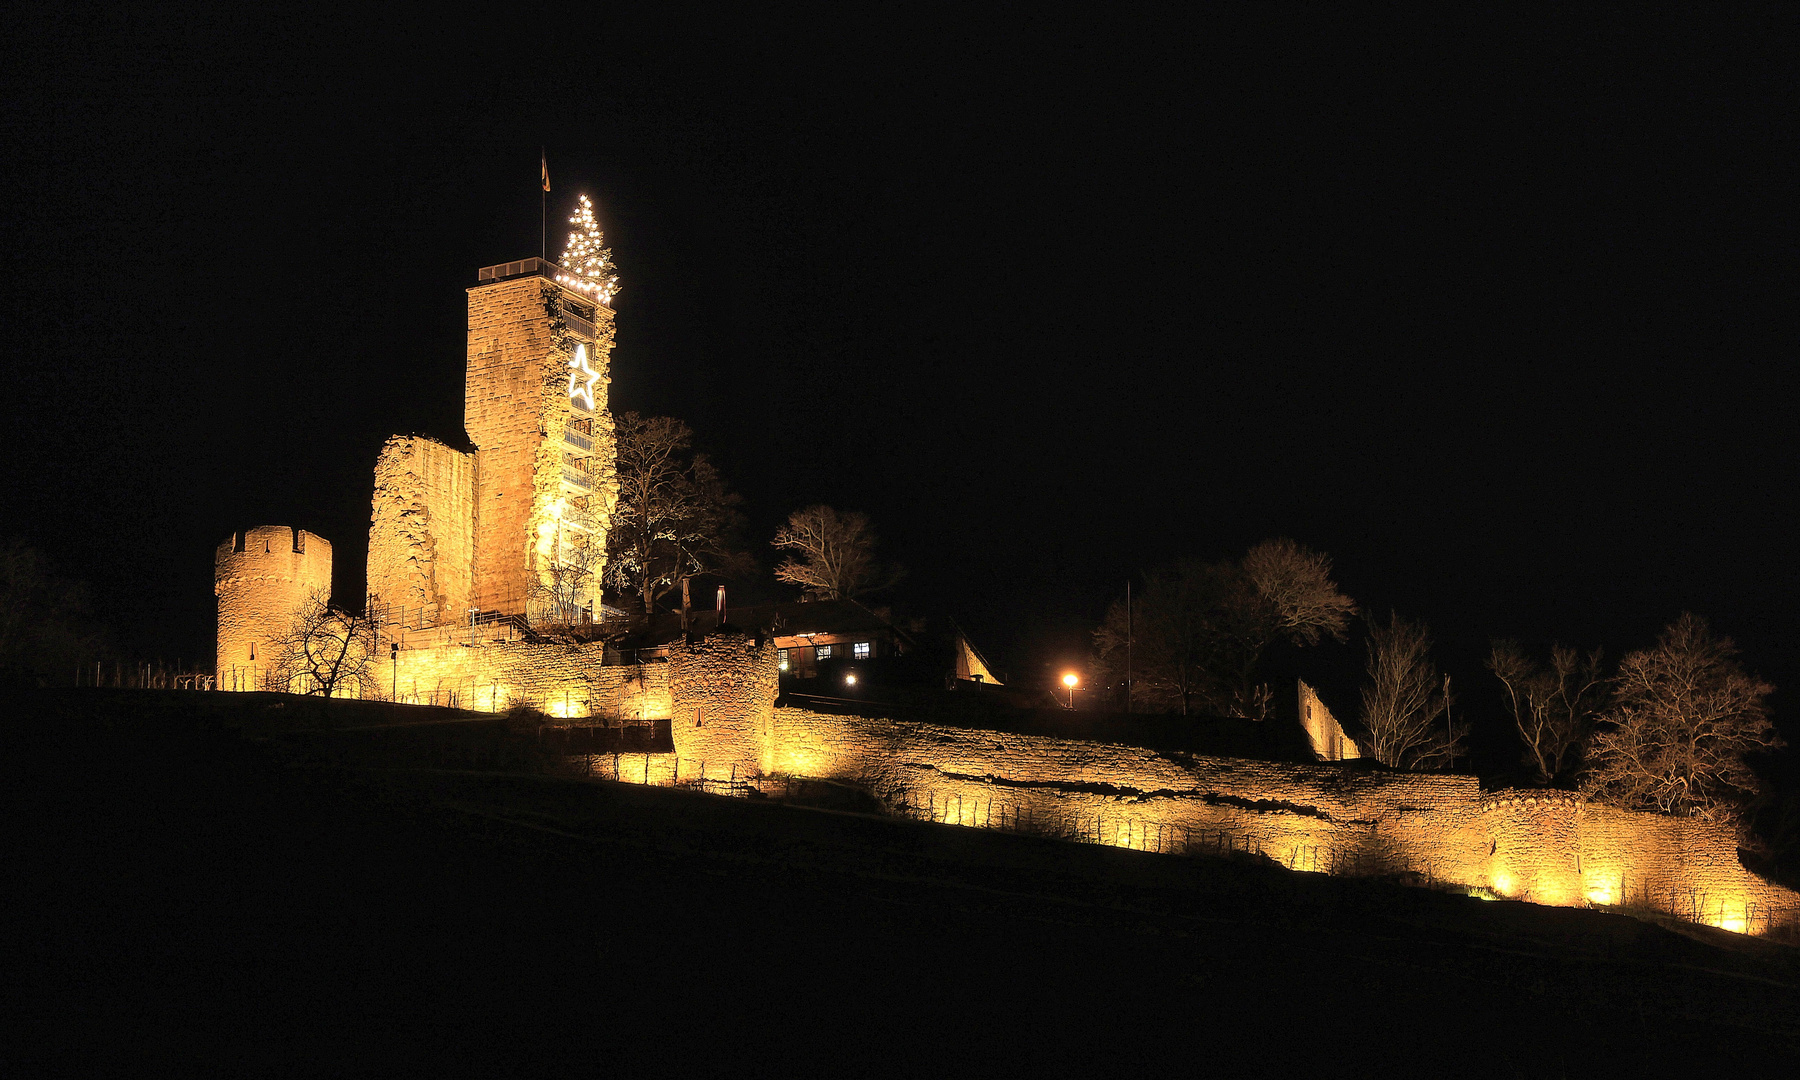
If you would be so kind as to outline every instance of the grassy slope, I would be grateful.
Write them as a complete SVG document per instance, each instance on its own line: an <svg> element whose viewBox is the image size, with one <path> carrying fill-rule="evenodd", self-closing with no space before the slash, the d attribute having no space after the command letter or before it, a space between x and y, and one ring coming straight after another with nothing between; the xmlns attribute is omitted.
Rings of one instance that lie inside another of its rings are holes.
<svg viewBox="0 0 1800 1080"><path fill-rule="evenodd" d="M7 880L9 1009L35 1032L11 1051L76 1067L106 1060L140 1072L149 1056L253 1065L415 1067L427 1061L508 1069L528 1060L665 1072L688 1063L746 1073L934 1071L974 1058L971 1074L1039 1065L1064 1073L1160 1064L1233 1073L1303 1070L1536 1076L1686 1073L1708 1058L1732 1073L1793 1060L1800 1023L1800 969L1791 950L1716 934L1711 942L1617 915L1496 903L1229 862L1179 859L670 791L471 770L343 767L295 764L310 741L240 739L230 697L89 692L37 698L6 736L8 819L21 828Z"/></svg>

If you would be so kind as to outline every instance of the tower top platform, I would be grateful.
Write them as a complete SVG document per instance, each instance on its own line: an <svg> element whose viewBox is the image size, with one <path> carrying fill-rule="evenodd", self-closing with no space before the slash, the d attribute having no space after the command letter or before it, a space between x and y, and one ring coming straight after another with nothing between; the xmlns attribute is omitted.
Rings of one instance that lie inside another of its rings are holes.
<svg viewBox="0 0 1800 1080"><path fill-rule="evenodd" d="M550 260L534 257L511 262L479 268L477 288L503 281L528 277L541 277L586 300L611 310L609 306L590 295L592 287Z"/></svg>

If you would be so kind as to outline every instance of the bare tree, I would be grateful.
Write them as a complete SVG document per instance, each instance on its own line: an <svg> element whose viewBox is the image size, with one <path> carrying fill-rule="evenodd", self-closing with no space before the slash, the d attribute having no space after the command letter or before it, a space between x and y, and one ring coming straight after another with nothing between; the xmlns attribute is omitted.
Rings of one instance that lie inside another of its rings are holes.
<svg viewBox="0 0 1800 1080"><path fill-rule="evenodd" d="M1356 605L1330 580L1331 559L1289 539L1260 542L1240 560L1215 563L1186 560L1147 573L1129 621L1123 599L1113 604L1095 635L1097 666L1114 683L1124 680L1128 637L1130 644L1134 705L1262 719L1268 715L1273 693L1257 676L1266 653L1280 641L1307 647L1327 637L1342 641Z"/></svg>
<svg viewBox="0 0 1800 1080"><path fill-rule="evenodd" d="M1544 669L1526 655L1516 641L1494 641L1487 664L1506 689L1507 699L1526 749L1524 761L1534 769L1539 782L1548 784L1571 775L1580 764L1583 747L1606 700L1608 682L1602 673L1602 652L1597 649L1585 656L1572 648L1553 644L1549 667Z"/></svg>
<svg viewBox="0 0 1800 1080"><path fill-rule="evenodd" d="M583 512L576 511L566 515L577 520L558 524L568 526L569 536L559 535L552 538L552 556L542 564L529 583L528 594L534 609L534 622L544 629L555 627L571 628L593 620L598 583L596 569L600 562L600 549L587 541L591 533L580 519Z"/></svg>
<svg viewBox="0 0 1800 1080"><path fill-rule="evenodd" d="M640 598L646 614L653 612L657 601L687 578L710 575L732 576L743 571L750 561L736 543L742 525L741 498L730 492L705 454L692 451L692 432L681 420L665 417L643 418L629 411L616 419L618 499L609 522L606 583Z"/></svg>
<svg viewBox="0 0 1800 1080"><path fill-rule="evenodd" d="M1592 797L1629 807L1733 820L1760 788L1759 780L1745 760L1748 753L1777 749L1784 744L1771 724L1765 699L1774 688L1742 669L1732 640L1713 634L1705 619L1686 612L1662 632L1655 647L1626 655L1621 663L1612 704L1602 716L1591 746L1584 788Z"/></svg>
<svg viewBox="0 0 1800 1080"><path fill-rule="evenodd" d="M1437 721L1449 704L1447 684L1430 658L1432 640L1427 626L1390 615L1386 626L1371 620L1367 664L1369 683L1362 690L1362 723L1366 730L1368 754L1389 767L1426 768L1445 763L1457 754L1458 731L1439 731Z"/></svg>
<svg viewBox="0 0 1800 1080"><path fill-rule="evenodd" d="M796 553L775 569L777 580L799 586L812 598L828 600L848 599L890 586L898 580L898 571L881 566L874 557L876 535L867 516L859 512L840 512L821 504L791 512L787 522L779 529L772 543L777 550Z"/></svg>
<svg viewBox="0 0 1800 1080"><path fill-rule="evenodd" d="M1344 642L1349 619L1356 614L1356 604L1341 592L1331 578L1332 561L1329 555L1311 550L1288 538L1263 541L1248 551L1240 564L1263 610L1258 632L1265 645L1283 637L1299 645L1314 645L1326 636Z"/></svg>
<svg viewBox="0 0 1800 1080"><path fill-rule="evenodd" d="M1232 587L1228 565L1187 560L1145 572L1129 618L1123 600L1111 605L1095 635L1097 666L1110 681L1123 682L1128 634L1130 639L1134 708L1190 714L1203 711L1222 712L1230 693L1213 662L1217 642L1216 615Z"/></svg>
<svg viewBox="0 0 1800 1080"><path fill-rule="evenodd" d="M371 618L328 606L321 591L313 591L295 613L288 629L272 642L271 684L287 691L326 697L339 696L375 697L381 687L375 671L379 642L376 626Z"/></svg>

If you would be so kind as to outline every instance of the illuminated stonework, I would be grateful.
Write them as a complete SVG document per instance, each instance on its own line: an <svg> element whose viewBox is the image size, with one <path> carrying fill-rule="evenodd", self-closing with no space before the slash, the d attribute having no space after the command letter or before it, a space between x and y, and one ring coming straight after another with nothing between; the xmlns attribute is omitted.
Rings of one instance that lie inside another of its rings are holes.
<svg viewBox="0 0 1800 1080"><path fill-rule="evenodd" d="M477 286L469 291L469 350L464 423L476 448L475 544L472 606L482 611L534 617L533 599L545 593L554 568L567 562L579 547L590 564L585 568L593 583L598 581L605 544L605 524L616 496L612 426L606 398L608 360L613 342L613 313L541 275L524 275ZM598 584L569 604L599 613Z"/></svg>
<svg viewBox="0 0 1800 1080"><path fill-rule="evenodd" d="M469 293L465 420L471 451L415 435L388 440L376 465L368 562L370 601L386 636L377 681L398 700L494 711L521 704L578 723L667 725L669 750L592 761L595 772L637 782L748 785L787 774L861 787L898 815L967 826L1007 828L1159 852L1250 853L1298 871L1397 877L1545 904L1631 905L1751 933L1800 919L1800 895L1750 874L1739 862L1733 836L1719 824L1594 806L1566 792L1482 791L1474 777L1397 772L1351 761L1358 750L1309 686L1299 686L1300 718L1319 763L1304 764L1167 754L1139 747L777 707L777 643L728 632L618 656L601 642L561 643L528 634L525 627L599 612L598 588L568 581L572 566L596 581L616 492L614 434L606 396L614 314L606 305L617 279L569 281L561 267L532 259L483 269ZM285 527L261 527L229 538L215 553L220 689L264 689L266 645L312 591L330 588L331 548L323 539ZM991 680L986 664L963 642L956 673Z"/></svg>
<svg viewBox="0 0 1800 1080"><path fill-rule="evenodd" d="M220 690L286 689L266 685L273 655L272 640L286 632L295 613L313 595L330 600L333 549L329 542L309 532L284 526L261 526L233 534L216 547L214 576L218 615L215 669Z"/></svg>
<svg viewBox="0 0 1800 1080"><path fill-rule="evenodd" d="M475 474L473 456L423 436L395 436L384 445L376 463L366 591L388 609L386 620L414 627L434 625L444 617L458 623L471 604L474 539Z"/></svg>

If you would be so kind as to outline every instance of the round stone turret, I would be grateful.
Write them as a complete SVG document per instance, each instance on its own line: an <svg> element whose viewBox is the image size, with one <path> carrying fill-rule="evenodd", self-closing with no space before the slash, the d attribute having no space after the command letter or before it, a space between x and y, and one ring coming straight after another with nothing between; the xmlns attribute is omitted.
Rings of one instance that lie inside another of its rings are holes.
<svg viewBox="0 0 1800 1080"><path fill-rule="evenodd" d="M1517 789L1498 791L1483 796L1482 809L1490 843L1488 875L1491 888L1501 896L1555 905L1579 903L1582 895L1579 849L1579 819L1585 804L1581 796L1569 791Z"/></svg>
<svg viewBox="0 0 1800 1080"><path fill-rule="evenodd" d="M315 594L328 603L331 589L332 551L329 541L308 532L286 526L261 526L233 534L218 545L215 555L215 593L218 601L217 676L220 690L266 690L265 681L273 655L272 642L289 628L294 614Z"/></svg>
<svg viewBox="0 0 1800 1080"><path fill-rule="evenodd" d="M704 767L707 777L724 779L734 772L740 780L770 772L774 748L774 708L778 683L776 649L772 640L759 642L728 626L691 643L670 648L671 729L676 754L681 758L683 774Z"/></svg>

